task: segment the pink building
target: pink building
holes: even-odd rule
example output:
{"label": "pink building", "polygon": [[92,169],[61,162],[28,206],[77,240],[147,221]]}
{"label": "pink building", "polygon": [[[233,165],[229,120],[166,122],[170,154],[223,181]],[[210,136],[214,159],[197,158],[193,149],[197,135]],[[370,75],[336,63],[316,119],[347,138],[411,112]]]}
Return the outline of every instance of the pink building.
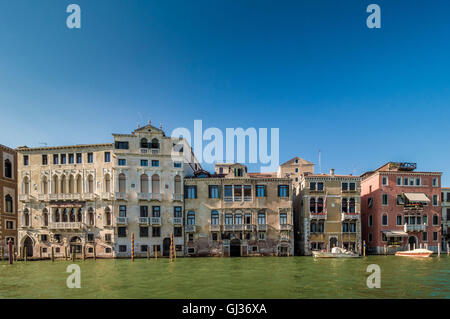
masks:
{"label": "pink building", "polygon": [[389,254],[396,253],[394,251],[424,247],[436,251],[441,239],[441,205],[440,201],[441,187],[441,172],[416,172],[416,163],[403,163],[389,162],[376,170],[364,173],[361,177],[361,213],[362,239],[366,244],[366,253],[377,254],[384,254],[385,250]]}

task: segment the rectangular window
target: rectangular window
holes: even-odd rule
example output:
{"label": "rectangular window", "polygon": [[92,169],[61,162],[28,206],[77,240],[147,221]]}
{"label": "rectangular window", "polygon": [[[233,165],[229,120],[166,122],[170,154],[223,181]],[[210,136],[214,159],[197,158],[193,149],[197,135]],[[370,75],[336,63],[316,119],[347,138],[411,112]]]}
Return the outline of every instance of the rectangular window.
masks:
{"label": "rectangular window", "polygon": [[118,237],[127,237],[127,228],[125,227],[117,227]]}
{"label": "rectangular window", "polygon": [[152,167],[159,167],[159,160],[152,160]]}
{"label": "rectangular window", "polygon": [[402,225],[402,217],[403,216],[399,215],[397,217],[397,225]]}
{"label": "rectangular window", "polygon": [[266,189],[266,185],[256,185],[256,197],[266,197],[267,195]]}
{"label": "rectangular window", "polygon": [[127,209],[126,205],[120,205],[119,208],[119,217],[127,217]]}
{"label": "rectangular window", "polygon": [[382,194],[382,205],[386,205],[384,206],[388,205],[388,194]]}
{"label": "rectangular window", "polygon": [[388,178],[386,177],[382,177],[382,185],[384,186],[388,185]]}
{"label": "rectangular window", "polygon": [[160,210],[160,206],[152,206],[152,217],[161,217]]}
{"label": "rectangular window", "polygon": [[180,206],[174,206],[174,217],[177,218],[182,218],[182,207]]}
{"label": "rectangular window", "polygon": [[278,196],[281,197],[288,197],[289,195],[289,186],[287,185],[278,185]]}
{"label": "rectangular window", "polygon": [[109,242],[107,243],[111,242],[112,238],[111,234],[105,234],[105,242]]}
{"label": "rectangular window", "polygon": [[397,195],[397,205],[404,205],[404,200],[402,195]]}
{"label": "rectangular window", "polygon": [[125,245],[119,245],[119,252],[126,252],[127,250],[127,246]]}
{"label": "rectangular window", "polygon": [[409,185],[409,179],[408,178],[404,178],[404,185],[407,186]]}
{"label": "rectangular window", "polygon": [[433,241],[437,241],[438,239],[438,232],[433,232]]}
{"label": "rectangular window", "polygon": [[159,227],[152,227],[152,237],[160,237],[161,235],[161,228]]}
{"label": "rectangular window", "polygon": [[229,201],[232,200],[233,193],[232,189],[232,185],[225,185],[224,188],[224,199],[225,201]]}
{"label": "rectangular window", "polygon": [[43,156],[42,154],[42,165],[47,165],[48,163],[48,157],[45,153]]}
{"label": "rectangular window", "polygon": [[74,154],[70,154],[68,155],[69,157],[69,164],[74,164]]}
{"label": "rectangular window", "polygon": [[416,184],[414,185],[419,186],[421,185],[421,179],[420,178],[416,178]]}
{"label": "rectangular window", "polygon": [[287,214],[285,213],[280,213],[280,225],[283,225],[288,224],[287,218]]}
{"label": "rectangular window", "polygon": [[82,155],[81,153],[77,153],[76,156],[76,163],[78,164],[82,163]]}
{"label": "rectangular window", "polygon": [[219,198],[219,186],[217,185],[210,185],[208,186],[209,190],[209,198]]}
{"label": "rectangular window", "polygon": [[197,189],[196,185],[188,185],[186,186],[185,197],[189,199],[193,199],[197,198]]}
{"label": "rectangular window", "polygon": [[61,164],[66,164],[66,154],[61,154],[60,156],[61,160]]}
{"label": "rectangular window", "polygon": [[433,206],[438,206],[438,195],[433,195]]}
{"label": "rectangular window", "polygon": [[384,214],[382,217],[382,225],[387,226],[388,224],[388,218],[387,214]]}
{"label": "rectangular window", "polygon": [[402,184],[402,178],[401,177],[397,177],[396,181],[397,179],[397,186],[401,186]]}
{"label": "rectangular window", "polygon": [[356,189],[356,184],[354,182],[350,182],[352,183],[349,183],[349,190],[351,191],[355,191]]}
{"label": "rectangular window", "polygon": [[347,182],[343,182],[342,185],[342,191],[347,191],[348,189],[348,183]]}
{"label": "rectangular window", "polygon": [[14,222],[12,221],[6,221],[6,229],[11,230],[15,229],[14,228]]}
{"label": "rectangular window", "polygon": [[174,227],[174,237],[182,237],[182,227]]}
{"label": "rectangular window", "polygon": [[324,187],[324,186],[323,182],[318,182],[317,185],[317,190],[319,191],[323,191]]}
{"label": "rectangular window", "polygon": [[433,178],[432,183],[433,187],[437,187],[438,185],[438,179],[437,178]]}
{"label": "rectangular window", "polygon": [[[148,245],[143,245],[139,246],[141,247],[141,252],[147,252],[148,250]],[[147,235],[146,237],[148,237]]]}
{"label": "rectangular window", "polygon": [[88,235],[87,241],[88,239],[88,242],[94,242],[94,234],[90,233]]}
{"label": "rectangular window", "polygon": [[422,235],[422,241],[427,241],[428,239],[428,233],[427,232],[423,232]]}
{"label": "rectangular window", "polygon": [[148,165],[148,160],[145,160],[141,159],[140,164],[142,166],[147,167]]}
{"label": "rectangular window", "polygon": [[105,152],[104,155],[104,161],[107,163],[109,163],[111,159],[111,155],[110,152]]}
{"label": "rectangular window", "polygon": [[182,167],[182,163],[180,162],[174,162],[174,168],[181,168]]}
{"label": "rectangular window", "polygon": [[129,147],[129,143],[126,141],[116,141],[115,144],[115,148],[118,149],[128,149]]}
{"label": "rectangular window", "polygon": [[55,165],[59,164],[59,156],[58,154],[54,154],[53,157],[53,164]]}
{"label": "rectangular window", "polygon": [[93,153],[87,153],[87,162],[89,163],[93,163]]}
{"label": "rectangular window", "polygon": [[25,166],[29,165],[29,159],[28,155],[24,155],[23,158],[23,165]]}
{"label": "rectangular window", "polygon": [[140,227],[140,237],[148,237],[149,235],[148,227]]}
{"label": "rectangular window", "polygon": [[140,217],[148,217],[148,206],[140,206]]}
{"label": "rectangular window", "polygon": [[314,182],[310,182],[310,190],[312,191],[316,190],[316,183]]}

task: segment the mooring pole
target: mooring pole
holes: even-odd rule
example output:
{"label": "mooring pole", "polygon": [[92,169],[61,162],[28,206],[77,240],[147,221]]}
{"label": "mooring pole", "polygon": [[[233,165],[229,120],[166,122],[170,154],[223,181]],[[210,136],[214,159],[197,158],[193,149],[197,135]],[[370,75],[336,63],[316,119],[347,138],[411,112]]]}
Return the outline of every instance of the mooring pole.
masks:
{"label": "mooring pole", "polygon": [[173,233],[171,233],[170,240],[171,240],[170,243],[170,262],[174,261],[173,260]]}
{"label": "mooring pole", "polygon": [[150,257],[150,255],[149,248],[147,248],[147,261]]}
{"label": "mooring pole", "polygon": [[132,233],[131,236],[131,260],[134,261],[134,233]]}
{"label": "mooring pole", "polygon": [[363,242],[363,256],[366,256],[366,248],[365,239]]}
{"label": "mooring pole", "polygon": [[447,244],[447,255],[449,255],[450,253],[450,245],[448,242]]}
{"label": "mooring pole", "polygon": [[157,255],[157,247],[158,246],[154,245],[154,256],[156,260],[158,256]]}
{"label": "mooring pole", "polygon": [[54,261],[54,248],[52,245],[51,252],[51,259],[53,263]]}
{"label": "mooring pole", "polygon": [[13,264],[13,260],[14,252],[12,242],[10,238],[8,242],[9,258],[9,264]]}
{"label": "mooring pole", "polygon": [[93,251],[94,260],[96,260],[96,245],[94,242]]}
{"label": "mooring pole", "polygon": [[440,255],[440,250],[441,246],[440,248],[440,243],[438,243],[438,258]]}

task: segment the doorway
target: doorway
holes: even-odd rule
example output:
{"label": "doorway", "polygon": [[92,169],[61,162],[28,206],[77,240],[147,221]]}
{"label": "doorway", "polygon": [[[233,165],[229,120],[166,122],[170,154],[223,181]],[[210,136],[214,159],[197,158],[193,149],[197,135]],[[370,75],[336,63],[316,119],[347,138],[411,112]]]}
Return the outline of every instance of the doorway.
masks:
{"label": "doorway", "polygon": [[409,250],[413,250],[415,248],[420,248],[418,247],[417,238],[415,236],[411,236],[408,238]]}
{"label": "doorway", "polygon": [[170,254],[170,238],[164,238],[163,243],[163,256],[168,257]]}
{"label": "doorway", "polygon": [[241,243],[239,239],[236,238],[230,241],[230,257],[240,257],[241,255]]}
{"label": "doorway", "polygon": [[329,241],[330,251],[333,247],[337,247],[337,238],[335,237],[331,237]]}
{"label": "doorway", "polygon": [[26,251],[27,257],[32,257],[33,255],[33,242],[30,237],[26,237],[26,239],[24,241],[24,246],[26,249]]}

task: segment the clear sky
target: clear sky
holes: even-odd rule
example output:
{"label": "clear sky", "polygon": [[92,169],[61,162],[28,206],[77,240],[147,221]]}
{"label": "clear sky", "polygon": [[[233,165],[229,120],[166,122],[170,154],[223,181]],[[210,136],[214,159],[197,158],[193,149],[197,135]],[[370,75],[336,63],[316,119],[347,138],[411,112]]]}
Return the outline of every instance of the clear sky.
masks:
{"label": "clear sky", "polygon": [[[202,119],[204,127],[280,128],[280,162],[297,155],[316,163],[321,149],[323,173],[334,167],[337,173],[359,174],[378,167],[388,161],[409,161],[418,163],[418,170],[444,171],[444,185],[450,186],[449,108],[450,96],[450,2],[446,0],[373,1],[353,0],[340,1],[308,0],[285,1],[207,0],[183,1],[48,0],[42,1],[0,0],[0,143],[13,147],[24,145],[33,146],[112,142],[111,133],[128,133],[151,118],[156,127],[161,121],[167,133],[180,126],[192,128],[194,119]],[[82,11],[82,29],[74,30],[66,28],[66,6],[71,3],[79,4]],[[366,8],[372,2],[381,6],[381,29],[368,29]]]}

